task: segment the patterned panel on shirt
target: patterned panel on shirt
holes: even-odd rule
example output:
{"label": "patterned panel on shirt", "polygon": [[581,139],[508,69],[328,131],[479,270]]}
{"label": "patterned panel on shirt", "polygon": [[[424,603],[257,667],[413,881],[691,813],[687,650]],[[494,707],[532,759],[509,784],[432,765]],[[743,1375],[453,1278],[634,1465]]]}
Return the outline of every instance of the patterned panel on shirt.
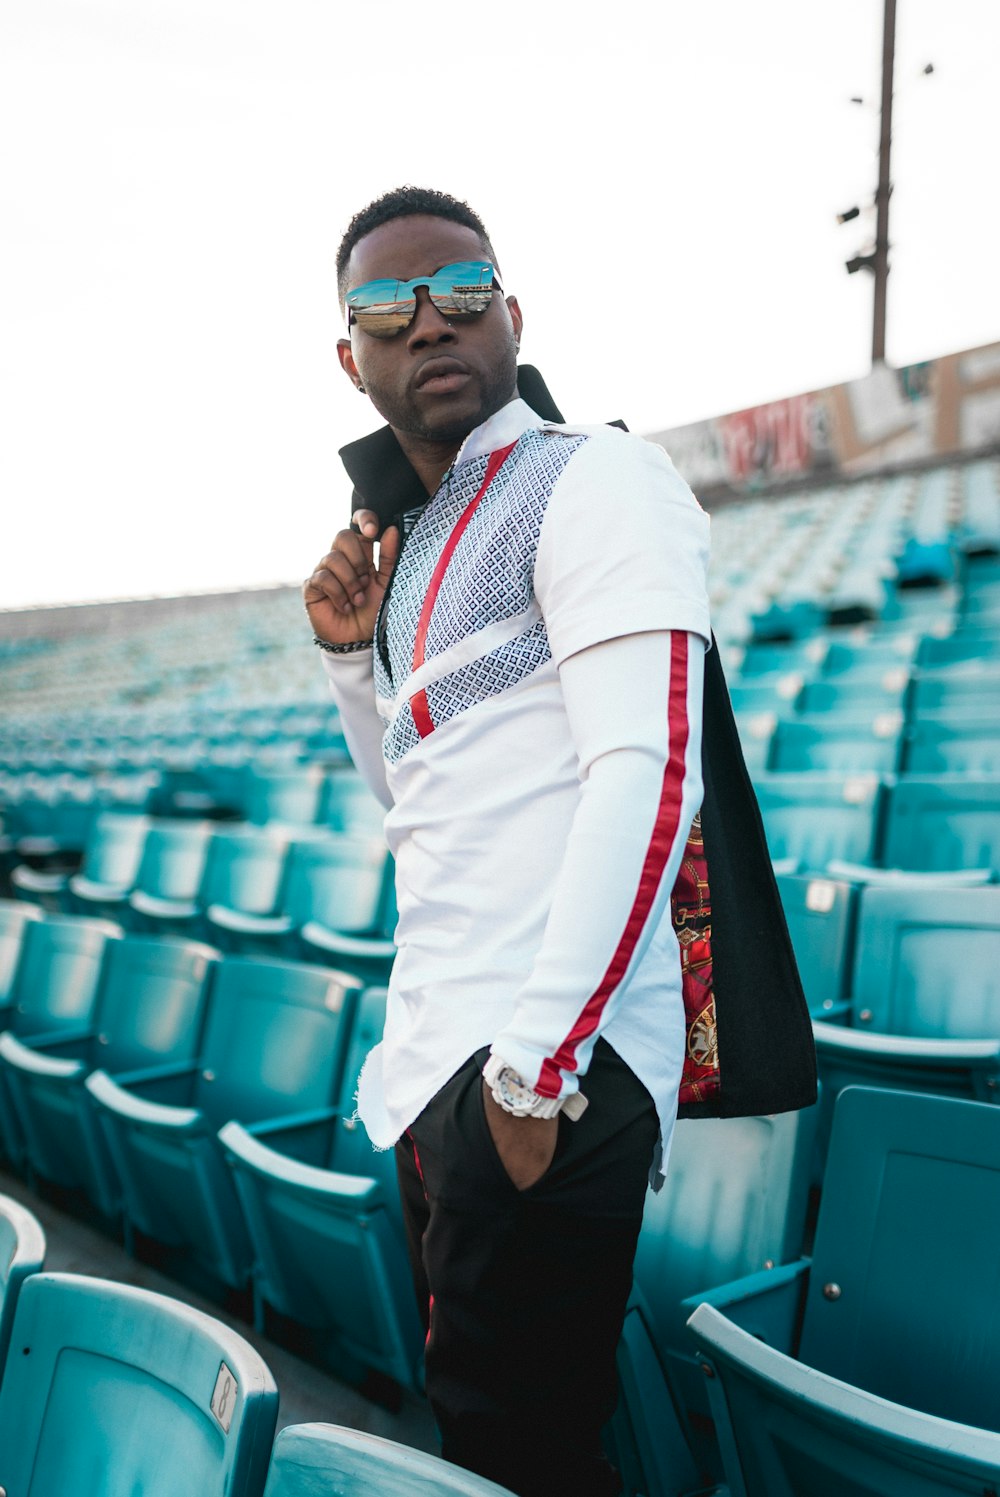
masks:
{"label": "patterned panel on shirt", "polygon": [[[577,449],[588,439],[583,436],[562,437],[533,429],[525,433],[493,481],[462,536],[443,579],[427,633],[426,660],[491,624],[525,612],[533,598],[533,573],[540,529],[554,485]],[[489,458],[485,456],[460,463],[424,511],[404,550],[393,585],[386,635],[395,680],[404,681],[411,671],[417,625],[434,567],[454,528],[482,484]],[[543,621],[537,621],[520,636],[425,688],[432,719],[436,726],[526,678],[551,656]],[[420,741],[409,708],[401,709],[385,736],[384,751],[387,762],[396,762]],[[393,695],[387,676],[378,686]]]}

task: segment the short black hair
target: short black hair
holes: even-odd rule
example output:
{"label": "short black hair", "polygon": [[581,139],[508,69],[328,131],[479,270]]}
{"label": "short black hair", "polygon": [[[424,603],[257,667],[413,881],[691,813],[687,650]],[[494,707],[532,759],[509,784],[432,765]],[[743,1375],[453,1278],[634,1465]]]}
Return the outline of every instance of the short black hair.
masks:
{"label": "short black hair", "polygon": [[466,202],[435,189],[405,185],[385,193],[355,214],[348,226],[337,252],[336,265],[339,296],[342,304],[347,290],[346,277],[347,264],[354,247],[362,238],[383,224],[405,216],[426,215],[447,219],[472,229],[478,236],[484,250],[495,264],[495,255],[482,220]]}

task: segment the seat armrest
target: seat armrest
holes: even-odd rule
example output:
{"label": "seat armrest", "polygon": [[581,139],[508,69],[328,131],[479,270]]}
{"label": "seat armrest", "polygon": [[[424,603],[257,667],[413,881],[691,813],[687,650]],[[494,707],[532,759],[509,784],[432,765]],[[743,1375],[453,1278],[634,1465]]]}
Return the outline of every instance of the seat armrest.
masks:
{"label": "seat armrest", "polygon": [[910,1060],[980,1061],[995,1058],[1000,1062],[1000,1038],[945,1038],[896,1035],[831,1025],[814,1019],[813,1029],[818,1051],[825,1047],[869,1055],[885,1055]]}
{"label": "seat armrest", "polygon": [[86,1078],[85,1087],[99,1106],[129,1122],[177,1132],[196,1130],[200,1123],[204,1128],[203,1115],[199,1109],[168,1106],[150,1102],[117,1084],[105,1072],[98,1070]]}
{"label": "seat armrest", "polygon": [[732,1322],[774,1348],[793,1356],[798,1343],[811,1260],[804,1258],[793,1263],[759,1271],[724,1285],[685,1298],[681,1303],[690,1323],[690,1317],[698,1305],[707,1303],[725,1315]]}
{"label": "seat armrest", "polygon": [[342,1204],[352,1210],[367,1209],[385,1203],[380,1183],[372,1178],[341,1173],[304,1164],[263,1144],[239,1123],[229,1122],[218,1133],[219,1142],[230,1157],[256,1173],[281,1180],[285,1183],[328,1199],[332,1205]]}
{"label": "seat armrest", "polygon": [[66,1079],[82,1074],[86,1068],[86,1063],[83,1059],[55,1057],[36,1049],[20,1040],[8,1031],[0,1035],[0,1059],[18,1071],[43,1076]]}
{"label": "seat armrest", "polygon": [[339,932],[316,921],[310,921],[301,927],[299,935],[304,942],[320,949],[333,951],[348,956],[379,960],[390,960],[395,956],[396,946],[392,940],[381,936],[373,937],[350,935]]}

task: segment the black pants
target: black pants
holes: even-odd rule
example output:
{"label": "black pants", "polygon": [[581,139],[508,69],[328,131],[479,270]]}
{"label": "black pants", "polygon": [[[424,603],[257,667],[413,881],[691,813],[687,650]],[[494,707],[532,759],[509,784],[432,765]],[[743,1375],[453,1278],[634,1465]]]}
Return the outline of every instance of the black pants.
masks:
{"label": "black pants", "polygon": [[521,1192],[510,1182],[488,1131],[480,1073],[487,1051],[474,1055],[438,1093],[395,1148],[414,1279],[427,1332],[426,1386],[448,1460],[495,1480],[523,1497],[603,1497],[621,1490],[617,1474],[600,1454],[600,1431],[614,1409],[617,1395],[615,1355],[632,1278],[632,1265],[658,1123],[650,1095],[610,1046],[599,1040],[582,1086],[590,1105],[576,1123],[561,1116],[554,1162],[538,1183]]}

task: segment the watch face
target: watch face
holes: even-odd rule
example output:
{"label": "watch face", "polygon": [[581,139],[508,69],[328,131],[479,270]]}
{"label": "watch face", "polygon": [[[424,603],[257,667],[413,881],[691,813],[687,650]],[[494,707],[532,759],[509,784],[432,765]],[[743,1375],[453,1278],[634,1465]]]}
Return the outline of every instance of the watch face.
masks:
{"label": "watch face", "polygon": [[512,1107],[523,1107],[531,1104],[535,1098],[535,1093],[526,1084],[521,1076],[515,1071],[509,1067],[505,1067],[499,1074],[497,1084],[501,1094],[506,1104]]}

